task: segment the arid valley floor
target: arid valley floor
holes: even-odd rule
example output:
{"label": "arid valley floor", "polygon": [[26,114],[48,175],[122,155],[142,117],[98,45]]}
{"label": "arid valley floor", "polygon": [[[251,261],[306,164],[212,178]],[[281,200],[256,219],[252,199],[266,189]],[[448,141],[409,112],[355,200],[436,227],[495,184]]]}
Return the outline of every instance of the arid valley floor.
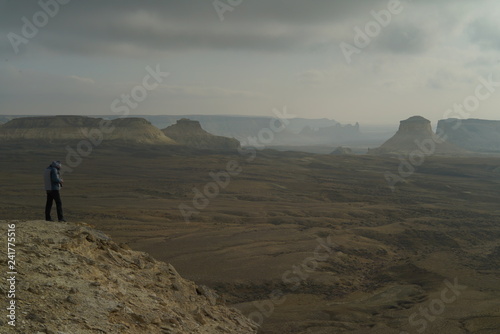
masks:
{"label": "arid valley floor", "polygon": [[[88,223],[112,236],[115,241],[127,243],[131,248],[148,252],[154,257],[172,264],[183,277],[214,288],[232,305],[262,324],[260,333],[272,334],[293,333],[393,333],[492,334],[500,332],[500,156],[452,157],[431,156],[392,191],[384,178],[384,172],[397,173],[400,162],[397,158],[364,155],[354,156],[315,155],[295,152],[259,151],[252,161],[237,153],[214,153],[156,146],[132,147],[104,144],[97,148],[70,173],[66,173],[62,196],[67,220]],[[43,219],[44,198],[42,172],[53,159],[65,160],[66,152],[63,146],[47,148],[24,145],[3,145],[0,149],[0,219],[34,220]],[[213,181],[212,175],[226,170],[229,162],[241,169],[208,203],[186,223],[178,207],[183,204],[193,206],[194,188],[202,192]]]}

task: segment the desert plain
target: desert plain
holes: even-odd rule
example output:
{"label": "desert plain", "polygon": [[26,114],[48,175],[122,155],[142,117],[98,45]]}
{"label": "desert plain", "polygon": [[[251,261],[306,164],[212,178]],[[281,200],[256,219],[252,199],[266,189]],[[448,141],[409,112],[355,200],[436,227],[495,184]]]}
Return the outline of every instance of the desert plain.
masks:
{"label": "desert plain", "polygon": [[[391,190],[384,175],[388,172],[397,174],[402,162],[396,157],[373,155],[352,155],[340,156],[268,150],[257,150],[253,159],[237,152],[217,152],[170,146],[115,144],[103,143],[62,176],[65,182],[61,192],[67,221],[87,223],[136,250],[146,251],[157,259],[172,264],[183,277],[215,289],[228,305],[237,308],[260,325],[259,333],[270,334],[295,333],[395,333],[491,334],[500,332],[500,159],[498,155],[478,154],[474,156],[429,156]],[[0,216],[6,220],[42,220],[45,200],[42,172],[52,160],[67,161],[67,145],[49,145],[23,142],[0,146]],[[179,208],[196,208],[188,220]],[[234,173],[223,179],[229,163]]]}

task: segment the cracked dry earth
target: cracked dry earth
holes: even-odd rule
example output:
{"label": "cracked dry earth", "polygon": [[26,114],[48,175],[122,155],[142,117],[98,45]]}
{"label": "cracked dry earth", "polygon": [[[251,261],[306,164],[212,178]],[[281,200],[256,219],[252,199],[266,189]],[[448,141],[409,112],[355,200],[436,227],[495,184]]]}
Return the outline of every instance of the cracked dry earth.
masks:
{"label": "cracked dry earth", "polygon": [[[1,333],[73,334],[102,333],[145,333],[149,334],[162,333],[178,334],[183,333],[257,333],[257,326],[236,310],[228,308],[214,291],[182,278],[170,264],[157,261],[146,253],[134,251],[124,245],[117,245],[106,235],[85,224],[75,224],[39,221],[0,221],[1,235],[6,236],[8,224],[15,224],[16,235],[15,240],[17,274],[16,281],[16,328],[8,324],[5,315],[0,321]],[[4,279],[0,287],[2,295],[6,296],[8,291],[7,283]],[[7,270],[7,256],[0,260],[5,273]],[[2,253],[6,254],[7,241],[2,246]]]}

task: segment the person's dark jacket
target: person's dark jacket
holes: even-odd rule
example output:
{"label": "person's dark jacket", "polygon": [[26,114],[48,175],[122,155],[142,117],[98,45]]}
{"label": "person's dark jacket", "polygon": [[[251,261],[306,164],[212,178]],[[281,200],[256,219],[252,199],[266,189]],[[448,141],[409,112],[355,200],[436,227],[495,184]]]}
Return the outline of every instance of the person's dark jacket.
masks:
{"label": "person's dark jacket", "polygon": [[45,170],[44,175],[45,190],[48,191],[56,190],[60,190],[61,188],[62,180],[60,176],[59,170],[61,165],[59,161],[53,161],[49,167]]}

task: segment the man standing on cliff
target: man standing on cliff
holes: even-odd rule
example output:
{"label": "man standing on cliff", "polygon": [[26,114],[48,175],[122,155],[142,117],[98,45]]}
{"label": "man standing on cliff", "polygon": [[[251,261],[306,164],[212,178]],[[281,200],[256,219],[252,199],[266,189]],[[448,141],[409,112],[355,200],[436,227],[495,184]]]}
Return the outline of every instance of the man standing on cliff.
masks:
{"label": "man standing on cliff", "polygon": [[63,214],[62,204],[60,196],[60,189],[62,188],[63,180],[60,176],[61,161],[53,161],[50,166],[46,169],[44,173],[44,177],[45,189],[47,194],[47,198],[45,210],[45,221],[53,221],[51,217],[51,211],[54,200],[56,205],[58,220],[60,222],[65,222]]}

